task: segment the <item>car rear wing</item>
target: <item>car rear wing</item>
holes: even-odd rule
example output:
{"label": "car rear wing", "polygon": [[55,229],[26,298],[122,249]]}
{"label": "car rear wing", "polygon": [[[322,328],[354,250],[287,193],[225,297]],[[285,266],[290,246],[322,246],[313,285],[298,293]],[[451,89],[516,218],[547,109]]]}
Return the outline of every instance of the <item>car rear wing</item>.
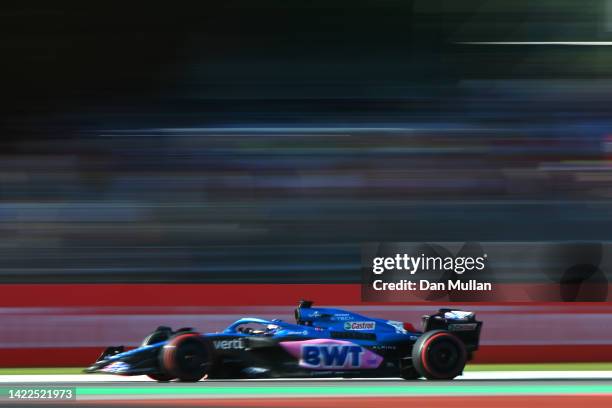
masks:
{"label": "car rear wing", "polygon": [[423,331],[425,332],[433,330],[446,330],[451,332],[459,338],[465,345],[468,352],[472,352],[477,350],[479,346],[479,342],[482,325],[482,321],[477,321],[474,313],[460,310],[446,309],[439,309],[438,313],[431,315],[426,315],[422,317]]}

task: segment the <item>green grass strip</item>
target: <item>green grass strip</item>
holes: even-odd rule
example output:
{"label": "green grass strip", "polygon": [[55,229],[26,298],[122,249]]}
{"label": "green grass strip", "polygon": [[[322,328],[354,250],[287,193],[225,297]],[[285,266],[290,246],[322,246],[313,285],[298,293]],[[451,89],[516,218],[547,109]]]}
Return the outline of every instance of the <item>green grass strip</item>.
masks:
{"label": "green grass strip", "polygon": [[43,368],[0,368],[0,375],[40,375],[79,374],[83,374],[83,368],[77,367],[47,367]]}
{"label": "green grass strip", "polygon": [[179,387],[170,385],[150,387],[76,387],[76,396],[141,396],[164,395],[195,395],[204,397],[253,396],[261,397],[314,396],[406,396],[432,395],[443,396],[449,395],[470,396],[503,395],[564,395],[587,394],[612,394],[612,384],[570,384],[561,386],[541,385],[476,385],[450,385],[412,386],[408,383],[401,386],[294,386],[277,386],[245,387],[241,386],[227,387],[204,386],[194,387]]}

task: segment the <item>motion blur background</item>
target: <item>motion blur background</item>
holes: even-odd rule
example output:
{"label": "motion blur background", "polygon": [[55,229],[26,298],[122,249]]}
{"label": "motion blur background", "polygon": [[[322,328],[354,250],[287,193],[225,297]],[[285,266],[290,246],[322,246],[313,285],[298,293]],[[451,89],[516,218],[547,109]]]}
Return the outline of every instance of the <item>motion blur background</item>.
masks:
{"label": "motion blur background", "polygon": [[[0,134],[0,219],[1,345],[4,365],[54,364],[49,350],[91,348],[73,363],[80,365],[108,341],[132,345],[158,324],[173,322],[218,329],[229,318],[246,312],[289,313],[289,297],[299,296],[359,306],[360,244],[371,241],[610,241],[612,217],[612,0],[479,1],[471,0],[267,1],[227,0],[156,5],[149,3],[43,5],[7,4],[0,5],[0,76],[2,80]],[[510,310],[500,306],[480,306],[483,313],[509,314],[534,330],[502,332],[520,322],[507,320],[483,334],[483,346],[574,344],[605,346],[607,351],[585,355],[587,359],[611,359],[612,317],[607,307],[539,305]],[[377,313],[402,319],[401,311],[381,308]],[[224,292],[211,284],[235,284]],[[474,42],[517,42],[521,44],[478,44]]]}

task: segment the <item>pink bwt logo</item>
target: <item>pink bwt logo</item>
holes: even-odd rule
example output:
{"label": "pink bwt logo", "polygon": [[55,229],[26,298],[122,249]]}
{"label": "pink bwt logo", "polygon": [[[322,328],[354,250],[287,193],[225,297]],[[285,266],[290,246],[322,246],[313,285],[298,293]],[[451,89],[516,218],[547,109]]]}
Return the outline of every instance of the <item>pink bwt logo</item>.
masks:
{"label": "pink bwt logo", "polygon": [[326,339],[314,339],[312,340],[281,342],[280,345],[293,356],[299,360],[299,366],[315,370],[319,370],[340,369],[344,370],[359,369],[375,369],[382,363],[383,357],[361,346],[347,341]]}

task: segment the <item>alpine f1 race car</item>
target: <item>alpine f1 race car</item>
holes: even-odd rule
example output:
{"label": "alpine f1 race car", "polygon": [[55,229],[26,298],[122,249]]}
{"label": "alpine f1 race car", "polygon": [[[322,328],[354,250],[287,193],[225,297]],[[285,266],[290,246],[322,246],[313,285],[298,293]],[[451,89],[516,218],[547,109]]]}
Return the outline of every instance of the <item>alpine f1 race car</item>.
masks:
{"label": "alpine f1 race car", "polygon": [[108,347],[86,372],[99,372],[123,375],[146,375],[157,381],[197,381],[203,378],[212,379],[322,377],[400,377],[406,379],[451,379],[462,374],[465,365],[473,356],[478,347],[482,322],[477,321],[473,313],[441,308],[436,314],[423,316],[423,331],[418,331],[411,324],[368,317],[340,309],[312,307],[312,301],[301,301],[295,312],[295,324],[276,319],[244,318],[238,320],[219,333],[201,334],[187,327],[174,332],[168,327],[159,327],[144,339],[140,347],[125,352],[124,346]]}

